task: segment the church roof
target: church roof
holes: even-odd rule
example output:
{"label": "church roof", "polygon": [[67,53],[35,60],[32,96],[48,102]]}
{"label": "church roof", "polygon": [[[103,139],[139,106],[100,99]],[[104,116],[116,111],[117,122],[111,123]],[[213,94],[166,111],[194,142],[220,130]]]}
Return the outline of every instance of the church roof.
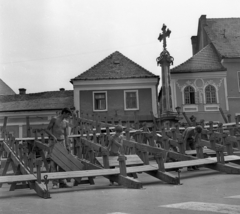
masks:
{"label": "church roof", "polygon": [[65,91],[60,91],[42,92],[38,93],[26,94],[20,95],[22,94],[10,95],[0,96],[0,112],[19,111],[26,111],[53,110],[58,110],[62,109],[66,107],[70,108],[74,108],[73,95],[73,90],[69,90]]}
{"label": "church roof", "polygon": [[216,18],[212,19],[206,19],[206,23],[204,26],[204,28],[210,40],[213,44],[219,53],[223,58],[239,58],[240,56],[240,18]]}
{"label": "church roof", "polygon": [[160,78],[156,75],[155,75],[142,67],[128,58],[122,54],[120,52],[116,51],[86,71],[71,80],[71,82],[75,80],[98,80],[119,79],[140,78],[151,78],[155,77]]}
{"label": "church roof", "polygon": [[189,59],[188,60],[172,69],[171,68],[171,73],[180,73],[199,72],[206,72],[213,71],[211,72],[218,71],[224,71],[227,69],[223,67],[221,63],[218,55],[213,45],[211,43],[205,47]]}
{"label": "church roof", "polygon": [[0,80],[0,95],[12,95],[16,93],[1,79]]}

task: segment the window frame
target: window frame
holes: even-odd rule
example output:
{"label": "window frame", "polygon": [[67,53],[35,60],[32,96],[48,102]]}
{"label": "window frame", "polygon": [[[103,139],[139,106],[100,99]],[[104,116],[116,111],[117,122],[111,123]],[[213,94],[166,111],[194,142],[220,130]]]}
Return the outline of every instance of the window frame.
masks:
{"label": "window frame", "polygon": [[[126,111],[130,111],[139,110],[139,95],[138,90],[124,90],[124,110]],[[127,108],[127,99],[126,101],[127,96],[125,95],[129,92],[135,92],[136,94],[136,101],[137,107],[135,108]]]}
{"label": "window frame", "polygon": [[237,71],[237,75],[238,83],[238,90],[240,93],[240,71]]}
{"label": "window frame", "polygon": [[[93,91],[93,112],[101,112],[108,111],[108,102],[107,95],[107,91]],[[95,103],[95,94],[101,94],[102,93],[106,94],[105,95],[106,108],[104,109],[96,109],[95,106],[96,108]]]}
{"label": "window frame", "polygon": [[[196,91],[194,87],[190,85],[186,86],[183,90],[184,100],[184,104],[187,105],[196,105]],[[188,89],[188,87],[193,89],[194,92],[189,92],[189,101],[191,101],[190,93],[193,93],[194,95],[194,103],[187,103],[186,100],[185,91],[187,87]]]}
{"label": "window frame", "polygon": [[[218,103],[217,94],[216,86],[215,88],[214,85],[210,84],[209,84],[204,88],[205,98],[205,104],[216,104]],[[210,95],[211,102],[209,103],[207,101],[207,95],[206,91],[207,87],[209,87],[210,85],[213,89],[214,87],[215,95],[215,102],[212,102],[212,95]]]}

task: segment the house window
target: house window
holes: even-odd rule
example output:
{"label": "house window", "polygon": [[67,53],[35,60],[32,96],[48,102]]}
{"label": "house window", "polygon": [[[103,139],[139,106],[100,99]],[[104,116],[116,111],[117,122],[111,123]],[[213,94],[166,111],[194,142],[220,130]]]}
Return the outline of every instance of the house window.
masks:
{"label": "house window", "polygon": [[217,103],[216,98],[216,90],[214,86],[210,85],[209,85],[205,88],[206,102],[208,104]]}
{"label": "house window", "polygon": [[93,92],[93,111],[107,111],[107,92],[105,91],[101,91],[97,92]]}
{"label": "house window", "polygon": [[139,108],[138,90],[126,90],[128,91],[124,91],[124,104],[125,110],[138,110]]}
{"label": "house window", "polygon": [[240,71],[237,71],[238,87],[240,93]]}
{"label": "house window", "polygon": [[185,104],[195,104],[195,91],[193,87],[191,86],[187,86],[184,90]]}

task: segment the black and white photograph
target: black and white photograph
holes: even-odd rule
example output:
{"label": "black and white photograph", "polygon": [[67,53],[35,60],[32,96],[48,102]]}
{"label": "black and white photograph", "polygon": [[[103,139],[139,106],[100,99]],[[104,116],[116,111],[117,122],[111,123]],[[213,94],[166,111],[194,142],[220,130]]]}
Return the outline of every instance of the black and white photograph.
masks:
{"label": "black and white photograph", "polygon": [[0,214],[212,214],[240,214],[240,0],[167,0],[0,0]]}

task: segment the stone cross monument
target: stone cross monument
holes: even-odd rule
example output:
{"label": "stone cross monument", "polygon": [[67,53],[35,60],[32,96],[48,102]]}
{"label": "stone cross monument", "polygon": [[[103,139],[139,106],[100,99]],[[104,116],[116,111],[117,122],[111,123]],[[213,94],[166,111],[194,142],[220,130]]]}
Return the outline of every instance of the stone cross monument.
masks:
{"label": "stone cross monument", "polygon": [[160,105],[161,111],[160,120],[161,122],[170,121],[170,123],[174,123],[178,121],[177,118],[178,118],[176,113],[174,111],[173,113],[172,104],[171,92],[170,81],[171,80],[170,73],[170,65],[173,64],[174,59],[169,53],[167,50],[167,42],[165,38],[170,37],[171,31],[167,28],[165,24],[163,24],[162,31],[157,39],[161,42],[163,39],[163,50],[160,55],[157,59],[157,65],[161,66],[162,73],[161,78],[162,86],[161,107]]}

